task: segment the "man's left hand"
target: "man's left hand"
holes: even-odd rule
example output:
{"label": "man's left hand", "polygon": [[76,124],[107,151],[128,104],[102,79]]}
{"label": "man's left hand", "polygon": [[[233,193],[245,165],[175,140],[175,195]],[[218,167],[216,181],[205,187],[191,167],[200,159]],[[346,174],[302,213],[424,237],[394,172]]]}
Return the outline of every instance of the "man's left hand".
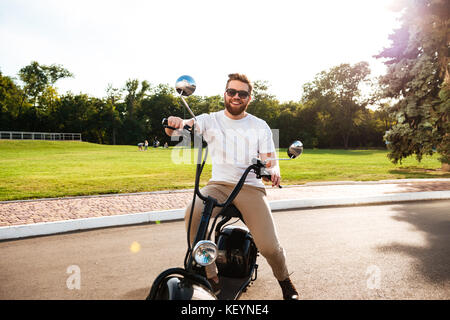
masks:
{"label": "man's left hand", "polygon": [[270,172],[271,173],[271,177],[270,181],[268,178],[263,178],[264,181],[268,182],[272,182],[272,187],[277,187],[279,186],[281,181],[281,177],[280,172],[278,166],[277,166],[273,168],[267,168],[266,170]]}
{"label": "man's left hand", "polygon": [[260,157],[262,161],[266,161],[266,169],[271,175],[271,179],[263,178],[264,181],[268,182],[272,182],[272,187],[276,186],[280,186],[281,178],[280,167],[279,169],[278,163],[276,159],[276,153],[261,153]]}

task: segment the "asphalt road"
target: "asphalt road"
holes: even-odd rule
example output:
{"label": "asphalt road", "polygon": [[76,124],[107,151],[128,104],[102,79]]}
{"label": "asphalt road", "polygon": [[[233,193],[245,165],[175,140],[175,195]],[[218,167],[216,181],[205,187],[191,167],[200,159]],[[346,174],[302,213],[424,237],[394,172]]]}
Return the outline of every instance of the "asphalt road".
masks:
{"label": "asphalt road", "polygon": [[[275,212],[274,217],[281,242],[287,252],[288,267],[303,299],[450,299],[450,201],[426,201],[373,206],[343,207]],[[144,299],[155,277],[162,271],[170,267],[182,266],[186,247],[186,240],[183,221],[113,228],[0,242],[0,299]],[[259,257],[258,279],[240,299],[281,299],[281,291],[264,257]]]}

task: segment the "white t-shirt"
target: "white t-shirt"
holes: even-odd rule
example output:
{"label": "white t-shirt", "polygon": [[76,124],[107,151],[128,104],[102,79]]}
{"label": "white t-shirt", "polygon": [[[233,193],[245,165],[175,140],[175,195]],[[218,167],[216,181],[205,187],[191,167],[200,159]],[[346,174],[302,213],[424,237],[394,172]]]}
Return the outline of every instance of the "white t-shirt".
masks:
{"label": "white t-shirt", "polygon": [[[203,114],[197,117],[196,129],[197,133],[202,134],[204,139],[208,144],[208,149],[212,162],[212,176],[210,181],[221,181],[233,183],[237,183],[246,169],[251,165],[253,158],[259,158],[259,153],[268,153],[275,152],[275,148],[270,128],[265,121],[247,113],[245,117],[238,120],[228,119],[223,110],[218,112],[207,114]],[[257,180],[255,172],[250,172],[247,177],[245,184],[261,187],[265,187],[260,178]]]}

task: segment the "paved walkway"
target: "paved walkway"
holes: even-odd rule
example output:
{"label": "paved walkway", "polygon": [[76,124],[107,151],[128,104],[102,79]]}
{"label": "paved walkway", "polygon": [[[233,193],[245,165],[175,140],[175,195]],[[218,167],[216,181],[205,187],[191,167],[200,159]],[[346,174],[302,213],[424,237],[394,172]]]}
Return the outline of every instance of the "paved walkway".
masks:
{"label": "paved walkway", "polygon": [[[118,215],[163,210],[184,208],[192,198],[192,190],[183,190],[181,191],[174,191],[110,195],[68,198],[0,202],[0,227],[48,222],[62,221],[75,219]],[[436,191],[450,191],[450,179],[406,179],[404,180],[390,180],[374,182],[344,182],[310,183],[299,186],[286,186],[282,189],[267,187],[268,201],[274,200],[300,199],[324,199],[344,197],[373,196],[400,193]]]}

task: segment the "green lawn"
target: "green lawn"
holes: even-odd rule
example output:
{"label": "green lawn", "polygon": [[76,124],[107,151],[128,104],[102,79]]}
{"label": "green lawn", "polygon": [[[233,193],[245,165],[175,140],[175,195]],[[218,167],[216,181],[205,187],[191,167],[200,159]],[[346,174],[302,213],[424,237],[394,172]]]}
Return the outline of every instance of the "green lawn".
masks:
{"label": "green lawn", "polygon": [[[138,192],[159,190],[193,188],[195,168],[194,162],[177,164],[172,159],[180,159],[175,154],[181,151],[177,149],[149,148],[149,151],[138,151],[137,146],[114,146],[100,145],[83,142],[72,142],[0,140],[0,200],[7,200],[101,194]],[[283,184],[301,184],[312,181],[375,180],[410,178],[450,177],[450,173],[444,173],[439,170],[441,166],[436,156],[424,158],[420,164],[413,158],[405,160],[402,165],[394,166],[386,157],[387,151],[377,150],[305,150],[303,155],[296,160],[280,162]],[[202,184],[206,183],[211,174],[211,165],[206,164],[202,178]],[[195,151],[187,151],[187,160],[196,158]],[[280,154],[283,158],[286,150],[280,150]]]}

